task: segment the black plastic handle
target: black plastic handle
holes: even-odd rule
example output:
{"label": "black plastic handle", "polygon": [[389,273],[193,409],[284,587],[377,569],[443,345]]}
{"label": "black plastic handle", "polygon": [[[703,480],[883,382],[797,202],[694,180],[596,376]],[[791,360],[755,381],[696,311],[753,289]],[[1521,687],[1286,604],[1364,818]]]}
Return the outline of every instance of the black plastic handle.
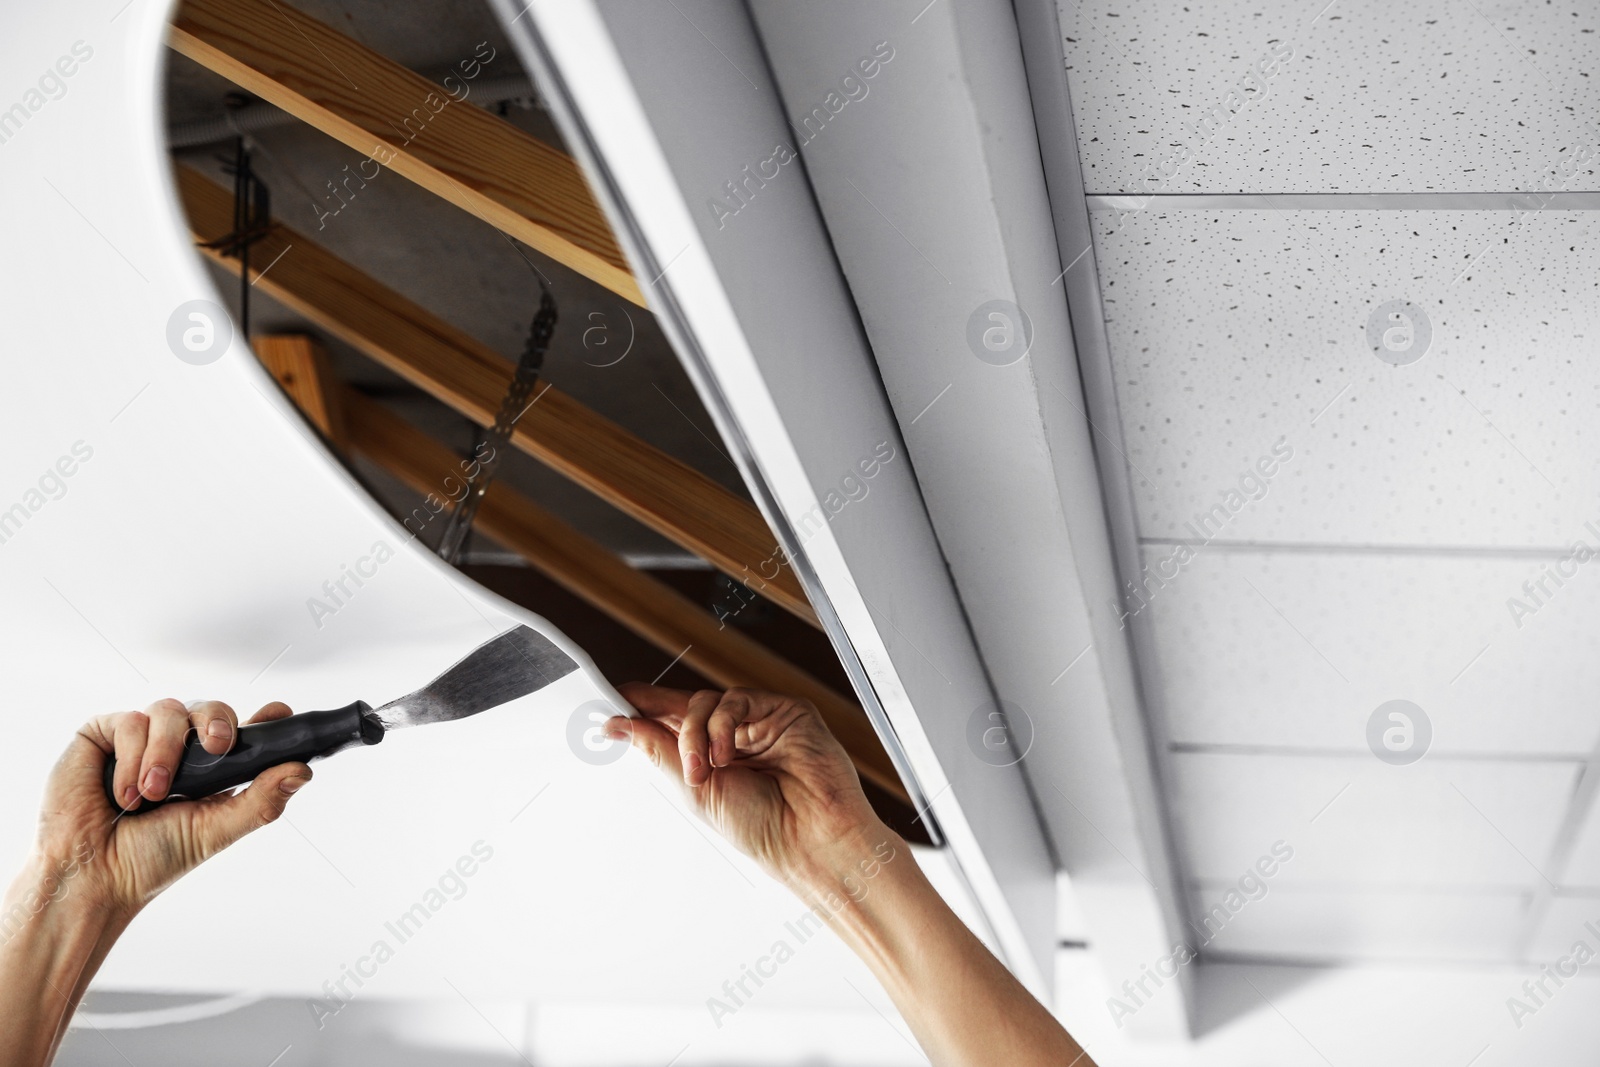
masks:
{"label": "black plastic handle", "polygon": [[[284,762],[307,761],[328,756],[349,746],[377,744],[384,736],[383,725],[369,715],[371,707],[362,700],[338,709],[310,712],[238,728],[236,742],[229,752],[219,757],[204,750],[200,738],[191,731],[169,792],[169,798],[198,799],[250,781],[263,771]],[[118,811],[123,809],[112,791],[116,762],[114,755],[106,760],[103,780],[106,797]],[[144,799],[130,813],[149,810],[162,804]]]}

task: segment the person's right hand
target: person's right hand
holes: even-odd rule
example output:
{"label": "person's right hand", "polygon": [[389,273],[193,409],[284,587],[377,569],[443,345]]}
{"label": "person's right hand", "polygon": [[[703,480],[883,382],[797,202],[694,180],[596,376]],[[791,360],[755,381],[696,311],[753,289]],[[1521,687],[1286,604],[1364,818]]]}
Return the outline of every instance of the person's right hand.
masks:
{"label": "person's right hand", "polygon": [[[202,861],[281,814],[291,795],[312,776],[310,768],[296,761],[265,770],[242,792],[174,802],[140,814],[127,813],[141,798],[154,801],[166,798],[183,754],[187,733],[195,729],[209,755],[220,756],[231,750],[240,729],[232,708],[212,700],[187,706],[171,699],[158,701],[141,712],[129,711],[99,716],[80,728],[51,772],[46,784],[33,851],[0,903],[0,1064],[17,1067],[50,1063],[81,998],[113,944],[140,909],[159,892]],[[225,909],[194,914],[198,937],[215,936],[229,919]],[[117,758],[112,787],[121,804],[114,807],[105,793],[104,772],[108,757]],[[263,706],[251,723],[281,718],[292,713],[284,704]]]}
{"label": "person's right hand", "polygon": [[644,718],[614,717],[606,725],[608,736],[629,741],[683,788],[701,817],[778,879],[793,885],[817,873],[817,866],[849,866],[851,853],[866,851],[892,835],[871,809],[848,755],[823,722],[816,708],[804,700],[748,689],[686,691],[632,683],[619,690]]}
{"label": "person's right hand", "polygon": [[[278,818],[293,793],[313,775],[309,766],[296,761],[269,768],[237,795],[220,794],[193,801],[177,801],[134,815],[111,807],[101,778],[106,759],[114,754],[117,762],[112,788],[126,810],[143,799],[164,800],[181,758],[189,730],[197,731],[207,752],[219,756],[230,750],[238,735],[238,720],[231,706],[211,700],[187,706],[168,698],[139,711],[100,715],[81,727],[50,775],[41,809],[36,853],[55,873],[55,885],[80,878],[97,904],[126,919],[187,871],[255,829]],[[289,707],[276,701],[260,709],[248,722],[269,721],[291,715]]]}

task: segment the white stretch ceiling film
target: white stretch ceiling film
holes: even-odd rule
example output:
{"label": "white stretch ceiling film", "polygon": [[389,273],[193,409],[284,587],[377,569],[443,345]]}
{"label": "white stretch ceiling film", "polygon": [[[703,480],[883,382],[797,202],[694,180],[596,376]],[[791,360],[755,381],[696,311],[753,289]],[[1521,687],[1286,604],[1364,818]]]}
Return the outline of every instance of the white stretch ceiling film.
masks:
{"label": "white stretch ceiling film", "polygon": [[[1530,960],[1562,938],[1600,880],[1595,778],[1600,769],[1600,659],[1592,653],[1600,625],[1600,235],[1599,114],[1600,7],[1567,3],[1319,3],[1058,5],[1105,326],[1104,346],[1122,430],[1115,460],[1130,491],[1142,566],[1114,608],[1135,631],[1155,734],[1170,755],[1167,788],[1196,936],[1213,958]],[[1249,875],[1280,841],[1295,854],[1267,874]]]}
{"label": "white stretch ceiling film", "polygon": [[[1544,172],[1599,140],[1593,118],[1600,98],[1600,10],[1587,3],[1341,0],[1323,6],[1314,0],[1190,3],[1061,1],[1059,8],[1088,193],[1500,191],[1535,188]],[[1586,166],[1573,187],[1592,188],[1593,172]]]}

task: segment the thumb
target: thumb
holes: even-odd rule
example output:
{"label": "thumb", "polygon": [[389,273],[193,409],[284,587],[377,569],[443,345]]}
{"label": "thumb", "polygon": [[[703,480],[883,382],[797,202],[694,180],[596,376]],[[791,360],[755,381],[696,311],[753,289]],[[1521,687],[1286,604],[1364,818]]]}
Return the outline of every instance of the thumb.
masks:
{"label": "thumb", "polygon": [[251,832],[276,820],[284,811],[292,795],[312,777],[312,771],[305,763],[291,762],[272,767],[258,775],[246,789],[232,797],[219,798],[207,804],[197,827],[197,836],[204,855],[214,855]]}
{"label": "thumb", "polygon": [[648,757],[653,764],[680,784],[684,781],[677,737],[665,727],[648,719],[617,716],[609,720],[606,725],[607,736],[625,740]]}

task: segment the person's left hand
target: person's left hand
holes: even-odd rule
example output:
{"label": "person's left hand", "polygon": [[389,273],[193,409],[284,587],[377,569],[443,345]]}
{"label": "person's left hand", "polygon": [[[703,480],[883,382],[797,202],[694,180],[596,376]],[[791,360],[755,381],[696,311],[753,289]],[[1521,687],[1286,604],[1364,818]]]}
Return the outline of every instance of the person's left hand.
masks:
{"label": "person's left hand", "polygon": [[[125,921],[180,876],[250,832],[277,819],[291,796],[313,776],[310,768],[300,761],[282,764],[263,772],[245,789],[233,795],[224,793],[198,800],[178,800],[136,815],[113,808],[105,794],[102,778],[106,758],[115,754],[117,764],[112,788],[126,810],[141,799],[164,800],[179,764],[188,731],[194,728],[209,753],[220,756],[232,748],[239,727],[231,707],[211,700],[188,706],[171,699],[156,702],[141,712],[123,712],[97,716],[80,729],[50,774],[41,808],[36,850],[47,871],[48,895],[71,890],[78,879],[96,903]],[[263,722],[291,715],[289,707],[275,701],[259,710],[248,722]]]}
{"label": "person's left hand", "polygon": [[637,718],[614,717],[607,722],[608,736],[631,743],[684,789],[693,808],[714,828],[777,879],[795,887],[818,878],[830,885],[865,862],[883,859],[877,849],[894,837],[870,807],[851,759],[808,700],[742,688],[693,692],[632,683],[622,686],[620,692],[642,715]]}

